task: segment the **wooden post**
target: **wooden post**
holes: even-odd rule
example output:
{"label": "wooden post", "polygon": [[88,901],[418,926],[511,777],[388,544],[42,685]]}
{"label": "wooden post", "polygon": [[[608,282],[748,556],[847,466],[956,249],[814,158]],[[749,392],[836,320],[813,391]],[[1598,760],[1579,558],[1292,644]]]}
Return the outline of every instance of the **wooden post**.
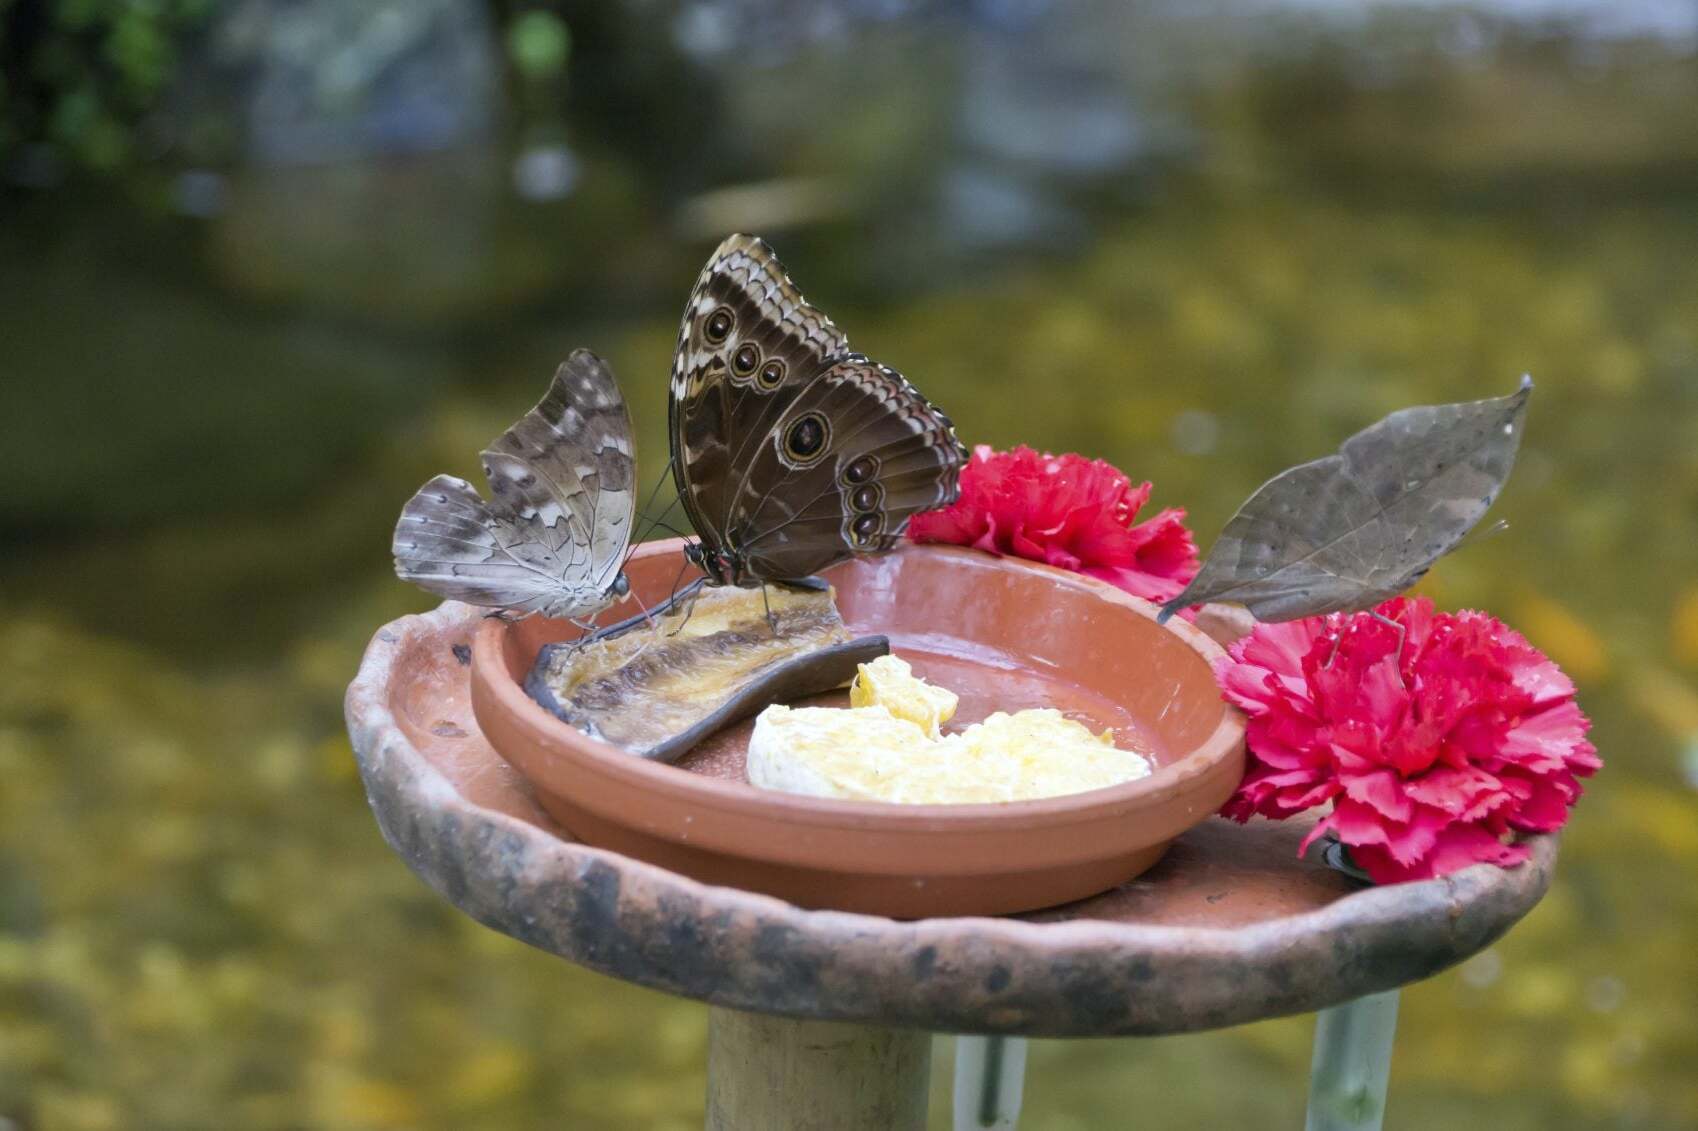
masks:
{"label": "wooden post", "polygon": [[925,1131],[930,1070],[931,1035],[927,1032],[758,1015],[718,1007],[710,1008],[706,1131]]}

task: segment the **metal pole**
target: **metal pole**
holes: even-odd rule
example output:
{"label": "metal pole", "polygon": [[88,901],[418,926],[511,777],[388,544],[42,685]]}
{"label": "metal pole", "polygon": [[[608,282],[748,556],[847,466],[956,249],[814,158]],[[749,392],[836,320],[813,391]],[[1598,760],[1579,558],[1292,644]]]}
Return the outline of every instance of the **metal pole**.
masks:
{"label": "metal pole", "polygon": [[1380,1131],[1384,1114],[1400,992],[1393,990],[1360,998],[1319,1012],[1316,1027],[1306,1131]]}
{"label": "metal pole", "polygon": [[1028,1041],[1023,1037],[994,1037],[960,1036],[956,1038],[953,1095],[953,1131],[983,1131],[987,1129],[1011,1129],[1016,1127],[1022,1101]]}

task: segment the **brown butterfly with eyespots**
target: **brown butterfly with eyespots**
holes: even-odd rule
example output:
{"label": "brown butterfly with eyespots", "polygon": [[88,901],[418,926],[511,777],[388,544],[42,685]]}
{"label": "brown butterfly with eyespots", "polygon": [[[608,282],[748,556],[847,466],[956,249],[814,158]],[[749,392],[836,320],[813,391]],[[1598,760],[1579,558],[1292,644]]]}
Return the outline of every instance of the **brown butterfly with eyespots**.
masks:
{"label": "brown butterfly with eyespots", "polygon": [[673,475],[680,499],[700,540],[685,552],[715,583],[754,587],[769,581],[796,581],[852,556],[887,551],[898,542],[911,515],[953,503],[966,454],[949,421],[898,372],[848,349],[846,337],[822,312],[805,301],[768,246],[758,238],[733,234],[716,249],[699,278],[684,313],[671,379],[669,421]]}

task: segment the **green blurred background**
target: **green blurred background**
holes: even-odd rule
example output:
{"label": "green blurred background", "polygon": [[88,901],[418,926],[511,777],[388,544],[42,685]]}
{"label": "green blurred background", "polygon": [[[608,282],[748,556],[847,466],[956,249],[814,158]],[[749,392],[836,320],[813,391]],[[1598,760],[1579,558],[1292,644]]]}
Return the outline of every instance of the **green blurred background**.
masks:
{"label": "green blurred background", "polygon": [[[522,4],[512,0],[0,0],[0,1131],[144,1129],[681,1128],[700,1126],[706,1010],[579,970],[471,924],[417,882],[378,837],[341,724],[341,695],[374,628],[432,602],[390,574],[388,532],[405,496],[434,471],[473,474],[477,449],[533,402],[570,348],[593,346],[625,379],[650,477],[664,448],[664,377],[685,292],[710,246],[731,229],[763,233],[860,347],[900,368],[950,411],[964,440],[1084,451],[1156,482],[1154,504],[1186,506],[1203,545],[1253,486],[1394,407],[1507,393],[1524,370],[1539,380],[1519,467],[1497,511],[1511,527],[1443,561],[1426,587],[1444,606],[1486,606],[1522,630],[1577,677],[1607,765],[1575,812],[1554,891],[1503,943],[1405,994],[1387,1127],[1698,1128],[1698,116],[1698,6],[1689,1],[1425,3],[820,0]],[[1301,1120],[1312,1020],[1299,1018],[1172,1040],[1035,1043],[1025,1128],[1296,1127]],[[941,1047],[935,1125],[947,1117]]]}

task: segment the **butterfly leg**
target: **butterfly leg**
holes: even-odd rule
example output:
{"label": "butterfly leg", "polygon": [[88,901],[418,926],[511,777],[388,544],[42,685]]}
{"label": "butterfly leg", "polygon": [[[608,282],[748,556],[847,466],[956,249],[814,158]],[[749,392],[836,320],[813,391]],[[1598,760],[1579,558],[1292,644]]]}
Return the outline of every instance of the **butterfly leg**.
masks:
{"label": "butterfly leg", "polygon": [[[1406,638],[1406,627],[1400,622],[1393,620],[1374,610],[1369,610],[1369,616],[1393,629],[1398,635],[1398,645],[1395,655],[1400,671],[1402,660],[1402,653]],[[1329,670],[1341,646],[1344,629],[1340,629],[1333,637],[1333,644],[1327,660],[1322,665],[1323,670]]]}
{"label": "butterfly leg", "polygon": [[1333,642],[1328,658],[1322,666],[1323,670],[1329,670],[1336,657],[1342,642],[1343,633],[1341,629],[1333,635]]}
{"label": "butterfly leg", "polygon": [[667,635],[675,637],[680,634],[687,625],[693,614],[697,599],[703,587],[699,584],[691,586],[677,598],[687,602],[685,615],[679,626]]}
{"label": "butterfly leg", "polygon": [[650,630],[647,637],[639,647],[632,659],[640,658],[656,640],[658,636],[656,623],[650,612],[637,594],[633,591],[631,595],[637,602],[641,611],[639,615],[648,626]]}
{"label": "butterfly leg", "polygon": [[567,617],[568,622],[580,630],[580,636],[564,643],[569,653],[575,653],[600,639],[602,635],[596,624],[596,617],[600,614],[593,614],[586,618]]}
{"label": "butterfly leg", "polygon": [[1396,660],[1400,670],[1402,663],[1402,653],[1406,639],[1406,627],[1402,623],[1393,620],[1376,611],[1371,610],[1370,615],[1376,620],[1390,627],[1396,631],[1398,636],[1398,646],[1396,652]]}
{"label": "butterfly leg", "polygon": [[[689,547],[687,546],[683,562],[671,588],[671,593],[662,607],[668,609],[675,607],[680,597],[679,586],[690,563]],[[693,598],[686,611],[686,615],[677,627],[668,636],[677,636],[683,629],[688,622],[690,616],[693,615],[694,603]]]}
{"label": "butterfly leg", "polygon": [[774,639],[778,639],[778,619],[771,609],[768,597],[767,585],[763,582],[761,586],[761,592],[765,614],[765,618],[773,635]]}

